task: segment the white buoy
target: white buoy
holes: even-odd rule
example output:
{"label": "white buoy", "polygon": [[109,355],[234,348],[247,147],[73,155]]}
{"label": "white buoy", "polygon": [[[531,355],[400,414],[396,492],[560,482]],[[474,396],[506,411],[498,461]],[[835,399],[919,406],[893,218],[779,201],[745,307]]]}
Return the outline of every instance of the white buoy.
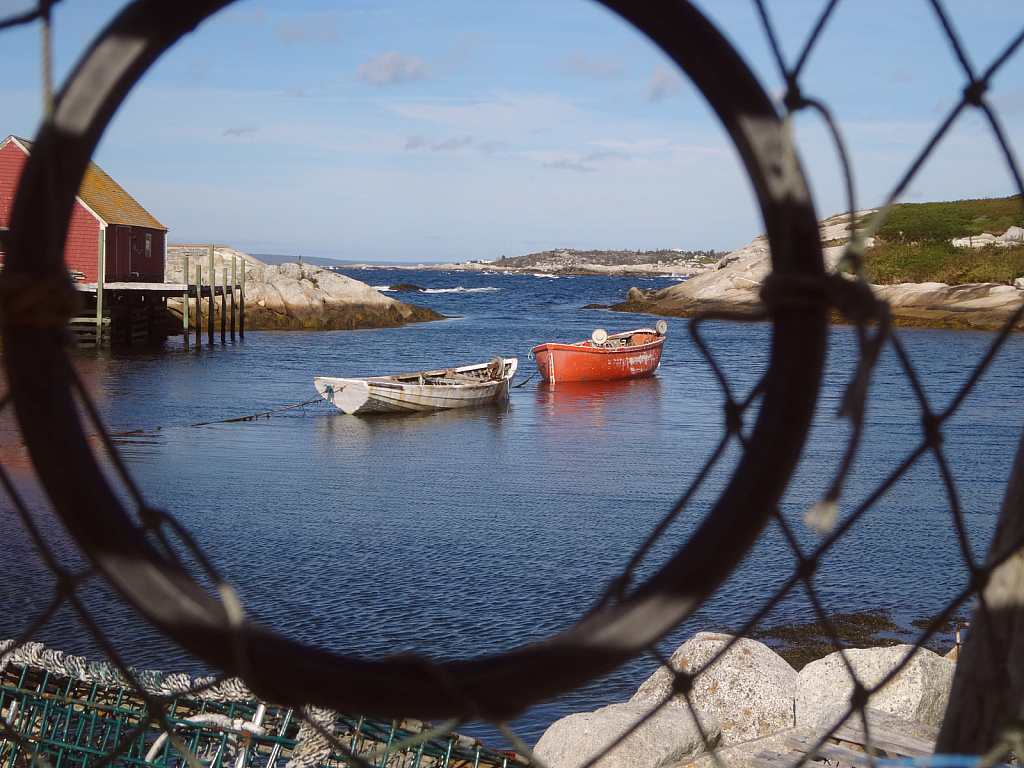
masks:
{"label": "white buoy", "polygon": [[591,339],[594,344],[599,345],[603,344],[607,341],[608,335],[604,329],[599,328],[594,330],[592,334]]}
{"label": "white buoy", "polygon": [[667,330],[667,324],[665,320],[659,319],[655,325],[655,329],[659,335],[665,336]]}

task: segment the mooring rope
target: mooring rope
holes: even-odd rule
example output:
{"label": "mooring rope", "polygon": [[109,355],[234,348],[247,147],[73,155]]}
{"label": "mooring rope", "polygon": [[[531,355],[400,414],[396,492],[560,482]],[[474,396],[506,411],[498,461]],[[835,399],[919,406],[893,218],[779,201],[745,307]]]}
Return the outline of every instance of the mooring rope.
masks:
{"label": "mooring rope", "polygon": [[513,386],[513,388],[518,388],[523,386],[539,374],[539,370],[525,380],[519,384]]}
{"label": "mooring rope", "polygon": [[186,425],[190,427],[197,427],[218,424],[241,422],[255,420],[261,417],[269,417],[273,414],[297,408],[303,407],[307,405],[322,403],[326,401],[319,397],[304,402],[260,413],[245,416],[227,419]]}

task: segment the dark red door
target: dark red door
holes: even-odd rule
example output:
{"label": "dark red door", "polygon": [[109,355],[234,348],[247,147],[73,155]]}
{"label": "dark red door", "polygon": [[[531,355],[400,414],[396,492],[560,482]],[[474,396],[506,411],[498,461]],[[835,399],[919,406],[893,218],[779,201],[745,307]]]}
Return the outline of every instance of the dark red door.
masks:
{"label": "dark red door", "polygon": [[119,282],[125,282],[130,280],[131,227],[117,225],[115,233],[115,277],[108,276],[108,280]]}

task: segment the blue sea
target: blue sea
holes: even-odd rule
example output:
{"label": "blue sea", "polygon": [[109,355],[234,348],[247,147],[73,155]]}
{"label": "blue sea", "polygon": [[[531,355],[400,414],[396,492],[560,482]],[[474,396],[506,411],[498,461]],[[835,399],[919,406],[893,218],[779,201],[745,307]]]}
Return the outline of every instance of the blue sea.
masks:
{"label": "blue sea", "polygon": [[[241,596],[249,614],[281,634],[341,652],[372,657],[408,651],[446,660],[495,653],[567,629],[589,608],[700,470],[722,437],[724,394],[683,319],[668,318],[668,335],[658,375],[645,380],[551,387],[542,381],[527,353],[538,342],[583,340],[598,326],[610,333],[653,324],[656,318],[587,308],[622,301],[629,287],[658,288],[673,284],[672,278],[517,275],[371,269],[346,273],[377,288],[411,282],[427,290],[390,294],[447,315],[447,320],[390,329],[338,332],[247,332],[245,339],[185,348],[179,336],[158,349],[73,352],[75,365],[148,502],[175,514]],[[901,627],[939,612],[968,580],[937,462],[928,455],[905,474],[822,561],[814,580],[815,592],[830,613],[887,609]],[[949,462],[975,558],[984,557],[1024,419],[1024,336],[1015,334],[945,431],[944,455]],[[281,408],[315,398],[312,377],[396,373],[488,361],[494,356],[519,357],[519,373],[506,406],[410,416],[351,417],[323,402],[253,421],[192,426]],[[865,499],[921,442],[921,409],[891,347],[884,353],[872,381],[864,439],[839,506],[843,517]],[[803,514],[828,488],[851,430],[836,413],[857,361],[855,330],[837,325],[831,329],[827,371],[814,427],[780,510],[804,546],[812,547],[819,535],[802,524]],[[659,647],[666,655],[697,630],[739,627],[792,572],[796,558],[773,524],[725,587]],[[0,639],[22,631],[52,595],[53,583],[7,501],[0,506]],[[995,335],[991,333],[910,329],[898,332],[936,411],[949,404]],[[93,583],[83,593],[97,620],[133,665],[173,671],[202,672],[203,664],[160,638],[104,589]],[[744,398],[766,368],[772,330],[769,324],[714,322],[702,334],[738,398]],[[512,725],[529,744],[557,717],[627,699],[657,665],[649,655],[582,689],[534,708]],[[0,415],[0,455],[39,518],[41,528],[67,562],[81,562],[36,491],[10,413]],[[733,447],[639,573],[651,573],[698,525],[733,472],[739,453]],[[54,647],[100,659],[100,651],[70,611],[64,609],[35,635]],[[767,623],[812,619],[808,598],[799,589],[769,616]],[[494,729],[477,722],[459,729],[501,747]]]}

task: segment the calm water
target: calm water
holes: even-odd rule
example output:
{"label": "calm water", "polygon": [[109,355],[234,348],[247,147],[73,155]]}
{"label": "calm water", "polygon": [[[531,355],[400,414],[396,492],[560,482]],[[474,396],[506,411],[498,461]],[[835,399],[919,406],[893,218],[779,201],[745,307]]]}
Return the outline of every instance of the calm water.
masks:
{"label": "calm water", "polygon": [[[515,276],[371,271],[350,273],[374,286],[413,281],[430,292],[395,295],[457,318],[397,329],[322,333],[254,333],[241,342],[182,351],[180,338],[147,353],[78,352],[77,365],[150,503],[174,511],[242,596],[248,611],[281,633],[337,650],[374,656],[409,650],[445,659],[500,651],[569,627],[598,595],[698,471],[721,437],[723,396],[688,333],[688,321],[671,319],[661,368],[654,379],[548,388],[537,376],[513,392],[508,407],[397,417],[351,418],[324,404],[253,422],[191,427],[187,425],[264,411],[314,398],[313,376],[403,372],[519,356],[521,384],[536,370],[527,351],[544,340],[575,341],[601,326],[612,332],[653,323],[654,318],[580,309],[587,304],[620,302],[630,286],[663,287],[668,279]],[[924,460],[895,486],[823,563],[814,584],[829,611],[890,609],[901,622],[933,614],[967,582],[934,460]],[[991,531],[1021,427],[1023,337],[1017,335],[948,430],[945,444],[977,552]],[[918,407],[890,352],[875,374],[867,433],[842,507],[847,512],[912,450],[920,436]],[[850,328],[833,328],[829,367],[816,426],[782,510],[808,546],[816,537],[800,524],[801,516],[829,484],[849,430],[833,417],[855,361]],[[736,575],[698,615],[663,644],[666,653],[699,629],[738,625],[790,574],[794,558],[771,528]],[[0,580],[0,637],[13,636],[42,607],[51,584],[5,502],[0,521],[6,576]],[[948,402],[992,338],[990,334],[916,330],[901,335],[937,407]],[[104,627],[137,665],[197,672],[200,663],[163,643],[97,586],[87,595]],[[534,709],[514,725],[532,743],[556,717],[628,698],[655,665],[646,658],[577,693]],[[705,330],[711,346],[737,392],[746,392],[765,368],[770,326],[716,324]],[[695,527],[732,470],[733,454],[654,554],[648,571]],[[37,637],[65,650],[98,655],[72,616],[62,612]],[[27,470],[8,420],[1,455],[33,498]],[[808,618],[808,602],[799,596],[781,605],[771,622]],[[76,556],[44,513],[41,525],[70,561]],[[461,729],[497,743],[486,725]]]}

